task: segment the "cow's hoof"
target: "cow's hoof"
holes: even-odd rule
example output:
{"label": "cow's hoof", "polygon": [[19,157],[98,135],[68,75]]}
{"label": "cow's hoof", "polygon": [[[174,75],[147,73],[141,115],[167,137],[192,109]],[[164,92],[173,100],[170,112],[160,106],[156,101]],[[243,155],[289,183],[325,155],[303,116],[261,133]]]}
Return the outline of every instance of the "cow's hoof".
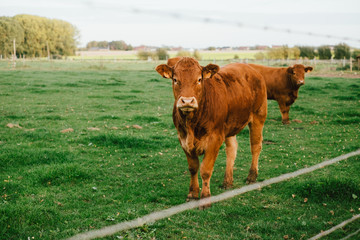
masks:
{"label": "cow's hoof", "polygon": [[233,184],[231,183],[226,183],[224,182],[221,186],[221,188],[225,189],[229,189],[233,187]]}
{"label": "cow's hoof", "polygon": [[247,179],[246,182],[246,184],[249,184],[247,185],[252,184],[256,182],[256,180],[251,180]]}
{"label": "cow's hoof", "polygon": [[246,184],[250,184],[255,183],[257,178],[257,174],[255,173],[250,172],[246,180]]}
{"label": "cow's hoof", "polygon": [[186,199],[186,202],[195,201],[195,200],[199,200],[198,193],[197,195],[195,194],[189,193]]}
{"label": "cow's hoof", "polygon": [[290,123],[290,121],[288,120],[282,120],[282,124],[285,125],[291,124]]}
{"label": "cow's hoof", "polygon": [[199,200],[199,198],[193,197],[187,197],[186,200],[186,202],[195,201]]}

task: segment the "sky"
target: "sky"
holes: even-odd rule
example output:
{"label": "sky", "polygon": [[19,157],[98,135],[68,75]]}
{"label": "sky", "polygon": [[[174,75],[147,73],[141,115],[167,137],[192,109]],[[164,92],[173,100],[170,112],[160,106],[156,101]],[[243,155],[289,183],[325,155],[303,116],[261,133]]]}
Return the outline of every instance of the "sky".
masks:
{"label": "sky", "polygon": [[[287,45],[291,47],[296,45],[307,46],[334,45],[344,42],[353,47],[360,48],[360,0],[239,0],[180,0],[176,1],[164,0],[57,0],[0,0],[0,16],[14,16],[18,14],[30,14],[55,19],[65,20],[78,28],[80,32],[79,47],[84,47],[90,41],[107,41],[122,40],[133,46],[145,45],[152,46],[180,46],[186,48],[206,48],[211,46],[220,47],[228,46]],[[333,37],[325,37],[329,34]]]}

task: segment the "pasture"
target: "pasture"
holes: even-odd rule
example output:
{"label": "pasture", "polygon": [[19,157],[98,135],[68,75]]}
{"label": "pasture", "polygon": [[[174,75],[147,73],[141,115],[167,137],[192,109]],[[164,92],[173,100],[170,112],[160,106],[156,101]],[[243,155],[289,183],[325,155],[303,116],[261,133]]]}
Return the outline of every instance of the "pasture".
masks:
{"label": "pasture", "polygon": [[[188,192],[189,178],[186,159],[177,139],[177,133],[172,122],[173,95],[170,81],[159,76],[154,69],[159,62],[51,62],[17,62],[17,70],[9,70],[9,63],[2,61],[0,67],[0,239],[63,239],[82,232],[136,218],[152,212],[183,203]],[[306,239],[332,227],[360,212],[360,157],[357,156],[309,174],[219,203],[204,211],[191,210],[134,230],[118,233],[105,239]],[[273,101],[268,101],[268,116],[265,124],[263,148],[259,161],[259,181],[297,170],[358,149],[360,145],[360,78],[332,78],[316,76],[316,70],[306,77],[306,82],[299,92],[299,97],[290,110],[291,125],[282,125],[277,103]],[[234,188],[244,186],[251,161],[249,142],[249,132],[247,128],[237,136],[239,148],[234,171]],[[215,164],[211,190],[213,196],[225,191],[221,187],[225,170],[225,152],[223,147]],[[359,228],[359,220],[322,239],[338,239],[346,236]]]}

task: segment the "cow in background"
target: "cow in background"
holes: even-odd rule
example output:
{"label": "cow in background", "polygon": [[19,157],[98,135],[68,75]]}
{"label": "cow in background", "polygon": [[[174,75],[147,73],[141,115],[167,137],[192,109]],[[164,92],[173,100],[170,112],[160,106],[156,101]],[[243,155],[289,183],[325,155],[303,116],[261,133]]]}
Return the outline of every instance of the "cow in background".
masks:
{"label": "cow in background", "polygon": [[[262,133],[267,113],[266,86],[262,76],[252,68],[245,64],[235,63],[220,68],[214,64],[209,64],[203,68],[194,58],[184,57],[176,62],[174,66],[163,64],[156,67],[156,71],[165,78],[171,79],[174,97],[173,116],[173,121],[178,133],[178,138],[187,158],[189,170],[191,174],[189,192],[186,200],[199,199],[199,190],[198,173],[199,167],[202,180],[201,198],[210,197],[210,179],[212,175],[214,164],[220,148],[224,141],[226,145],[226,170],[223,184],[225,188],[233,186],[233,167],[237,152],[237,146],[236,135],[248,125],[250,130],[250,141],[252,157],[252,161],[246,183],[254,183],[258,175],[258,160],[262,146]],[[200,166],[199,155],[205,155]],[[207,203],[202,208],[208,207],[212,203]]]}
{"label": "cow in background", "polygon": [[172,58],[169,58],[167,61],[167,65],[171,67],[174,67],[175,65],[182,57],[176,57]]}
{"label": "cow in background", "polygon": [[301,64],[296,64],[291,67],[269,67],[260,65],[252,64],[248,64],[253,68],[263,75],[266,84],[267,92],[267,99],[277,100],[282,117],[282,124],[290,124],[289,115],[290,107],[295,101],[298,97],[298,92],[300,87],[305,84],[305,73],[312,71],[314,69],[310,66],[305,67],[305,66]]}

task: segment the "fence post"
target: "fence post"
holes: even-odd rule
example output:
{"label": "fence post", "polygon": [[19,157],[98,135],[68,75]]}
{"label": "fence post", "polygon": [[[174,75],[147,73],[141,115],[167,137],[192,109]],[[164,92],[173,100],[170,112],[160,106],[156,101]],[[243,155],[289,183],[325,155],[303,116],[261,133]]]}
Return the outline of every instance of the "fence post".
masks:
{"label": "fence post", "polygon": [[47,50],[48,60],[50,60],[50,51],[48,41],[46,43]]}
{"label": "fence post", "polygon": [[352,72],[352,57],[350,55],[350,72]]}
{"label": "fence post", "polygon": [[343,63],[343,67],[345,67],[346,63],[346,58],[344,56]]}
{"label": "fence post", "polygon": [[14,49],[13,58],[13,69],[15,69],[16,65],[15,58],[16,60],[16,40],[14,37],[13,42],[13,51]]}
{"label": "fence post", "polygon": [[316,57],[314,55],[314,66],[316,66]]}

